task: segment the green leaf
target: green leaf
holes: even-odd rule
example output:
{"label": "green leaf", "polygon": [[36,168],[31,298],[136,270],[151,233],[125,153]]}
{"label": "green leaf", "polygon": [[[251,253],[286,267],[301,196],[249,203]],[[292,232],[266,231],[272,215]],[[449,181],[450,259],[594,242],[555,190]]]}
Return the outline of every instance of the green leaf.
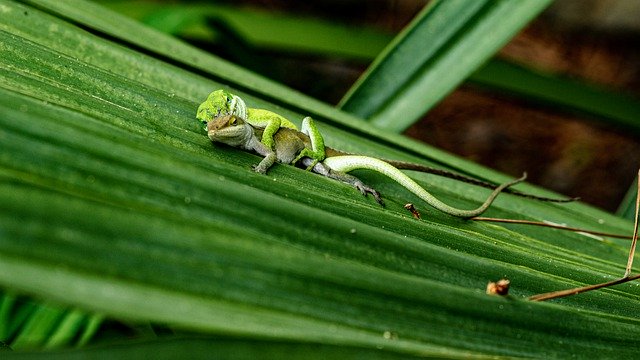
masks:
{"label": "green leaf", "polygon": [[14,337],[16,333],[34,311],[34,304],[30,302],[22,303],[18,301],[18,297],[12,294],[7,294],[2,295],[2,301],[0,304],[0,319],[3,319],[0,323],[0,340],[6,341],[10,338]]}
{"label": "green leaf", "polygon": [[414,20],[377,58],[367,71],[340,102],[340,108],[368,120],[378,127],[396,132],[400,132],[407,128],[460,84],[491,57],[524,26],[552,1],[544,0],[493,1],[448,0],[431,2]]}
{"label": "green leaf", "polygon": [[93,348],[33,353],[10,353],[6,355],[5,359],[87,359],[130,359],[137,358],[172,359],[188,357],[190,359],[211,359],[213,353],[216,358],[235,359],[281,359],[285,358],[316,359],[411,359],[420,358],[381,349],[371,349],[362,347],[329,345],[318,343],[301,343],[260,339],[239,339],[225,338],[187,337],[183,336],[166,338],[160,340],[120,343],[115,346],[104,346]]}
{"label": "green leaf", "polygon": [[628,190],[623,199],[616,212],[616,214],[624,218],[632,220],[635,218],[637,193],[638,191],[638,179],[636,178],[633,183]]}
{"label": "green leaf", "polygon": [[525,69],[518,65],[504,61],[495,60],[486,64],[482,69],[471,75],[469,79],[472,83],[528,100],[557,106],[589,115],[594,119],[600,119],[608,124],[640,132],[640,102],[636,99],[627,95],[604,90],[598,87],[561,78],[541,72],[536,72],[531,69]]}
{"label": "green leaf", "polygon": [[0,339],[6,341],[14,350],[20,350],[38,348],[56,348],[67,346],[85,344],[97,330],[101,322],[102,317],[98,315],[88,316],[76,309],[71,310],[48,304],[36,304],[9,294],[4,294],[0,307]]}
{"label": "green leaf", "polygon": [[[354,60],[366,60],[376,56],[392,38],[390,34],[371,28],[341,25],[311,17],[289,15],[244,8],[211,4],[203,5],[170,5],[160,6],[153,2],[153,7],[144,16],[144,23],[164,32],[201,40],[216,41],[218,34],[207,26],[207,20],[212,19],[222,22],[236,32],[244,41],[258,48],[264,48],[275,51],[348,58]],[[128,1],[123,4],[127,10],[133,5]],[[112,8],[114,4],[106,4]]]}
{"label": "green leaf", "polygon": [[[506,356],[522,357],[637,356],[639,331],[637,285],[625,285],[546,304],[528,302],[521,297],[622,275],[627,243],[615,240],[597,241],[583,235],[530,227],[504,227],[453,218],[429,209],[405,190],[381,176],[360,171],[357,175],[381,191],[388,207],[382,208],[350,187],[290,166],[275,166],[266,177],[249,169],[260,158],[231,148],[211,145],[193,114],[210,90],[223,87],[241,94],[250,106],[269,108],[297,121],[309,113],[319,119],[328,144],[344,150],[462,169],[499,182],[504,176],[403,138],[366,127],[367,123],[208,56],[195,60],[197,51],[126,21],[79,1],[62,10],[67,2],[38,2],[38,8],[0,0],[0,10],[8,21],[0,23],[0,213],[0,283],[4,288],[130,321],[154,321],[177,329],[247,341],[278,351],[280,344],[319,344],[351,358],[383,348],[389,356],[473,357]],[[490,215],[545,220],[615,232],[630,232],[632,223],[581,204],[550,204],[501,195]],[[470,209],[483,200],[488,191],[429,175],[415,174],[415,179],[449,204]],[[511,299],[484,295],[486,282],[507,275],[513,284]],[[417,205],[425,219],[417,222],[402,206],[409,201]],[[132,44],[144,38],[159,46],[143,54]],[[184,58],[169,57],[163,44],[171,44]],[[518,189],[543,194],[547,192],[525,184]],[[111,29],[121,23],[129,32]],[[219,62],[221,67],[199,67]]]}

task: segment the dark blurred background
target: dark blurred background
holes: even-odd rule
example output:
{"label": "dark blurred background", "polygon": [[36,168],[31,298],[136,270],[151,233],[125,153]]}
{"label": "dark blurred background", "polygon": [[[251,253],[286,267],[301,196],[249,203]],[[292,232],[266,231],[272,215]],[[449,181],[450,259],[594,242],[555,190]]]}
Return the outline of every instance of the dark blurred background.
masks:
{"label": "dark blurred background", "polygon": [[[579,196],[586,202],[614,212],[635,179],[640,164],[640,141],[637,133],[591,118],[514,97],[507,93],[498,93],[467,82],[405,132],[409,136],[514,176],[527,171],[531,182],[570,196]],[[499,52],[499,57],[541,71],[575,79],[640,98],[640,0],[558,0]],[[232,41],[206,43],[194,38],[188,40],[200,47],[325,102],[336,104],[366,68],[370,60],[347,59],[330,56],[317,56],[302,52],[289,52],[271,48],[252,48],[242,41],[227,24],[213,20],[209,24]],[[292,0],[243,0],[218,3],[264,10],[276,14],[283,13],[299,15],[301,19],[324,19],[341,24],[376,30],[393,38],[429,1],[407,0],[379,0],[365,1],[343,0],[304,2]]]}

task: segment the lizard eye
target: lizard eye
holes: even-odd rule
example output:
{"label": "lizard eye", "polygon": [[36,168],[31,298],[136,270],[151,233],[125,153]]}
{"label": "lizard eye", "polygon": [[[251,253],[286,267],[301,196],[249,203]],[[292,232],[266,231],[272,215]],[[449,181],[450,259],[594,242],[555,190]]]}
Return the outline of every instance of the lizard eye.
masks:
{"label": "lizard eye", "polygon": [[234,115],[229,121],[229,125],[234,126],[237,124],[237,119]]}

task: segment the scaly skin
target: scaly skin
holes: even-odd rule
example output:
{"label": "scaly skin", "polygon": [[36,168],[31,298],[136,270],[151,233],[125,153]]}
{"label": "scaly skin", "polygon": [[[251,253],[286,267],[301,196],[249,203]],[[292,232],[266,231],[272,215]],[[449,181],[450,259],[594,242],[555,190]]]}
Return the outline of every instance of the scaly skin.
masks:
{"label": "scaly skin", "polygon": [[520,178],[500,185],[495,189],[481,206],[472,210],[457,209],[446,204],[439,200],[410,178],[396,168],[384,161],[374,158],[364,156],[352,155],[328,157],[323,163],[336,172],[346,173],[353,170],[360,169],[366,169],[375,171],[385,175],[391,178],[416,195],[433,207],[441,211],[454,216],[465,218],[471,218],[479,215],[486,211],[501,191],[526,179],[526,173]]}
{"label": "scaly skin", "polygon": [[437,209],[453,216],[468,218],[480,215],[487,209],[502,190],[525,179],[525,175],[519,179],[498,186],[481,206],[472,210],[457,209],[443,203],[395,167],[381,160],[365,156],[341,155],[329,157],[321,161],[305,156],[299,155],[312,146],[312,138],[301,132],[288,128],[280,128],[273,136],[274,148],[269,148],[259,140],[262,130],[254,128],[251,124],[234,115],[226,115],[218,117],[207,123],[207,134],[212,141],[222,143],[260,154],[265,158],[255,167],[255,171],[265,173],[276,161],[281,163],[294,165],[299,162],[314,172],[349,184],[355,187],[363,194],[372,194],[382,206],[382,201],[378,193],[347,172],[357,169],[367,169],[379,172],[389,177],[418,196],[427,203]]}
{"label": "scaly skin", "polygon": [[[297,129],[295,125],[281,115],[262,109],[247,108],[243,100],[239,97],[224,90],[216,90],[211,93],[203,103],[199,106],[196,117],[205,125],[217,117],[228,115],[234,115],[246,121],[255,128],[261,131],[262,135],[260,142],[270,149],[274,150],[274,136],[280,128]],[[303,118],[302,131],[307,137],[307,145],[291,163],[295,164],[305,157],[314,159],[306,165],[308,170],[315,164],[328,157],[340,155],[356,155],[325,147],[323,137],[316,128],[311,118]],[[393,160],[381,159],[398,169],[418,171],[442,176],[491,189],[496,189],[498,185],[455,173],[414,163]],[[507,188],[502,191],[519,196],[549,202],[570,202],[580,199],[576,198],[562,199],[543,197],[527,194]],[[257,171],[264,172],[267,168],[263,166],[256,166]]]}
{"label": "scaly skin", "polygon": [[[286,128],[297,130],[297,127],[287,119],[280,115],[264,109],[247,108],[245,102],[239,97],[233,94],[223,90],[216,90],[209,94],[206,100],[199,106],[196,116],[200,121],[206,124],[214,120],[215,118],[227,115],[234,115],[247,122],[256,129],[262,129],[261,143],[270,149],[274,149],[274,136],[280,128]],[[324,141],[315,127],[311,118],[307,117],[303,119],[302,128],[302,132],[308,135],[312,139],[311,146],[302,150],[297,159],[298,160],[305,156],[313,159],[317,162],[323,160],[325,155],[324,148]],[[262,170],[258,165],[257,169]]]}

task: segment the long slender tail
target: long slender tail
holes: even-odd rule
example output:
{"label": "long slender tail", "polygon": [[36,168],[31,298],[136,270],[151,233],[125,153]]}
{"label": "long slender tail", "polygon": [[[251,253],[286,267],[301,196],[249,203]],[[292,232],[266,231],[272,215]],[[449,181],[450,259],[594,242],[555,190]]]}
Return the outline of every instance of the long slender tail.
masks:
{"label": "long slender tail", "polygon": [[374,158],[363,156],[348,156],[336,156],[325,159],[323,163],[335,171],[348,172],[357,169],[366,169],[376,171],[391,178],[419,197],[433,207],[441,211],[454,216],[465,218],[470,218],[481,214],[488,209],[500,192],[509,187],[526,179],[526,173],[520,178],[497,186],[494,190],[481,206],[475,209],[471,210],[458,209],[448,205],[436,198],[422,187],[395,167],[384,161]]}
{"label": "long slender tail", "polygon": [[[486,188],[491,189],[496,189],[499,185],[449,171],[415,163],[395,160],[383,159],[379,159],[386,162],[398,169],[415,171],[427,173],[448,178]],[[551,198],[524,193],[513,189],[507,188],[502,191],[516,196],[547,202],[563,203],[576,201],[580,199],[579,197],[567,198]],[[358,156],[358,155],[341,151],[327,147],[325,149],[327,157],[344,156],[349,155]]]}
{"label": "long slender tail", "polygon": [[[482,187],[492,189],[496,189],[499,185],[448,171],[427,166],[409,162],[390,160],[383,160],[398,169],[423,172],[445,177]],[[552,198],[540,196],[524,193],[514,189],[509,188],[505,188],[503,192],[522,197],[547,202],[563,203],[576,201],[580,199],[579,197],[575,197],[562,199],[558,198]]]}

